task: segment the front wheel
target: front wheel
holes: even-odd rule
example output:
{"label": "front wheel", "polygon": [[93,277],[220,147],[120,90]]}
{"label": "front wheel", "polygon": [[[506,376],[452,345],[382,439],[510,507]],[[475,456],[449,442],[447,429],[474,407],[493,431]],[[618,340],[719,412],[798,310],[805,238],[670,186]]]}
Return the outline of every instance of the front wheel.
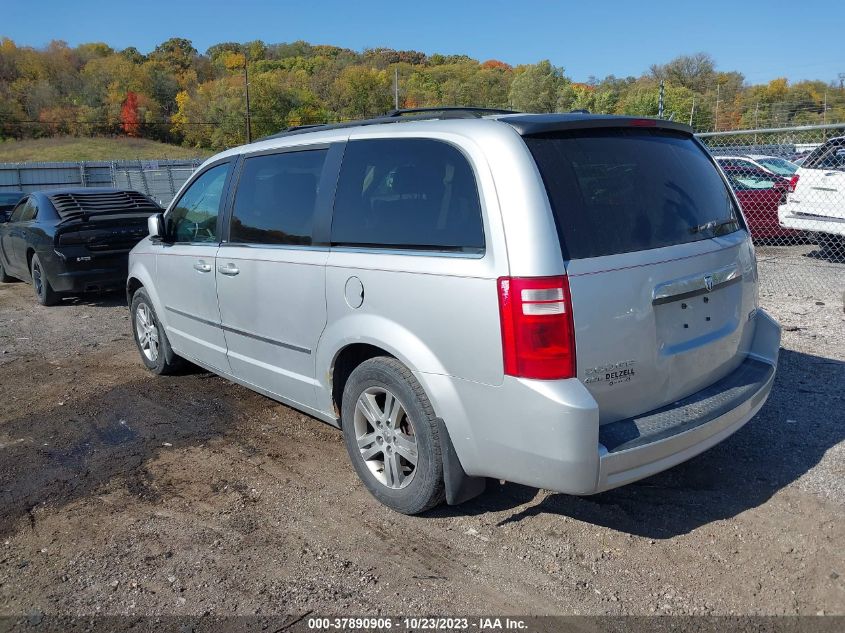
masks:
{"label": "front wheel", "polygon": [[342,427],[349,456],[358,475],[373,496],[386,506],[405,514],[417,514],[442,503],[445,499],[441,446],[436,418],[431,404],[421,386],[409,369],[393,357],[376,357],[361,364],[351,374],[344,389],[342,404]]}
{"label": "front wheel", "polygon": [[31,265],[31,275],[33,287],[35,291],[36,297],[40,304],[46,306],[51,306],[58,305],[61,301],[61,295],[54,291],[37,254],[32,256]]}
{"label": "front wheel", "polygon": [[173,352],[163,327],[146,292],[142,289],[137,291],[133,296],[130,308],[133,335],[142,360],[146,367],[155,374],[164,375],[176,373],[183,367],[183,360]]}

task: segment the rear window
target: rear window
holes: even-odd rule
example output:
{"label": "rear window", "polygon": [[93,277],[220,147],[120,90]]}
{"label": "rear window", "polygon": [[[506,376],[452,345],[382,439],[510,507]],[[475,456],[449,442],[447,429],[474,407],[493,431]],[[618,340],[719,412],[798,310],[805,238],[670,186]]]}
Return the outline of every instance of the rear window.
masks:
{"label": "rear window", "polygon": [[845,138],[837,138],[829,141],[823,145],[815,149],[805,160],[802,167],[810,169],[837,170],[845,171]]}
{"label": "rear window", "polygon": [[668,130],[613,128],[607,129],[566,132],[526,138],[526,142],[537,164],[545,184],[560,236],[565,259],[578,259],[645,250],[687,243],[730,233],[740,229],[739,217],[727,186],[705,152],[688,136]]}
{"label": "rear window", "polygon": [[345,151],[337,189],[331,233],[331,244],[381,248],[441,251],[478,252],[484,249],[483,226],[478,192],[474,174],[467,160],[459,150],[444,142],[428,139],[374,139],[350,141]]}

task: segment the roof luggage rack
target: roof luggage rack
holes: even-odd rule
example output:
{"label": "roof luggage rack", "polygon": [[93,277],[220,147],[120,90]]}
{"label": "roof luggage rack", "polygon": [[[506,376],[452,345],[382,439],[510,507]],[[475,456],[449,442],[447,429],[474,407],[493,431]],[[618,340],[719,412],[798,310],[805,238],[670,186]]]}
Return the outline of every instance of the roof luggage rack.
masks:
{"label": "roof luggage rack", "polygon": [[472,119],[490,115],[519,114],[519,112],[506,109],[485,108],[454,106],[436,106],[432,107],[413,108],[393,110],[382,116],[365,119],[342,122],[338,123],[310,124],[289,127],[281,132],[259,139],[265,140],[283,137],[315,131],[338,129],[361,126],[391,123],[395,123],[412,120],[465,119]]}

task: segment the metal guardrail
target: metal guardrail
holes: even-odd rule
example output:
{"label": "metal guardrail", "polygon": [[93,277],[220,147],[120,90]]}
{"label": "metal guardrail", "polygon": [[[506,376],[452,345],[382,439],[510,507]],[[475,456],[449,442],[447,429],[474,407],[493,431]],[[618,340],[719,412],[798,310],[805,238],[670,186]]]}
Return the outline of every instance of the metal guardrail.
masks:
{"label": "metal guardrail", "polygon": [[170,160],[102,161],[25,163],[0,163],[0,192],[15,190],[29,192],[38,190],[73,187],[112,187],[133,189],[142,192],[164,205],[170,202],[181,186],[201,163],[202,159]]}

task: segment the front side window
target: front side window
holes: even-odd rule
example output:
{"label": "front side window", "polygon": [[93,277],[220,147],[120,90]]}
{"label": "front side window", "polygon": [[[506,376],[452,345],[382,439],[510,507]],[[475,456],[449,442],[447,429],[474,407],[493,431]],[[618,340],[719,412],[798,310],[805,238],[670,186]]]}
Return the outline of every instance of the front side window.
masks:
{"label": "front side window", "polygon": [[310,245],[312,241],[312,232],[319,180],[328,150],[321,149],[289,152],[251,157],[245,160],[238,182],[231,223],[229,241],[233,243]]}
{"label": "front side window", "polygon": [[217,219],[220,211],[226,179],[230,169],[230,163],[224,163],[211,168],[198,177],[183,194],[177,203],[166,215],[166,233],[171,242],[218,242]]}
{"label": "front side window", "polygon": [[345,152],[337,189],[331,233],[332,245],[479,253],[485,248],[480,202],[474,173],[467,160],[459,150],[444,142],[428,139],[370,139],[349,142]]}

